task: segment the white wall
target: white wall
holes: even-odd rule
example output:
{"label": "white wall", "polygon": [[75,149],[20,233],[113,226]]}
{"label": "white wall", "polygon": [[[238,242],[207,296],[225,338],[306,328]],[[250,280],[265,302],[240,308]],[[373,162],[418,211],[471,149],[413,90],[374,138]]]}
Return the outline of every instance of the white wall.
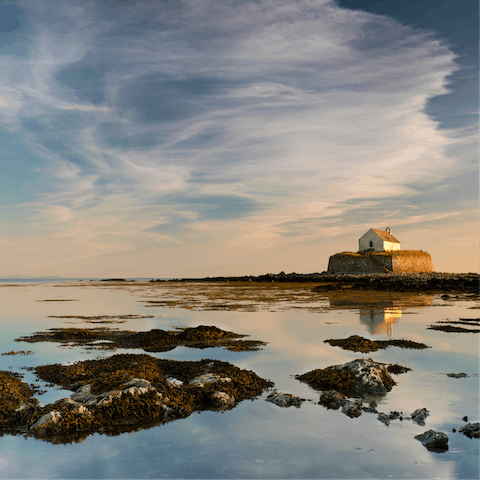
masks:
{"label": "white wall", "polygon": [[385,241],[384,242],[384,251],[391,251],[400,250],[400,243],[396,243]]}
{"label": "white wall", "polygon": [[[367,251],[371,250],[379,252],[384,251],[383,241],[371,228],[359,239],[359,251]],[[369,246],[372,241],[373,247]]]}

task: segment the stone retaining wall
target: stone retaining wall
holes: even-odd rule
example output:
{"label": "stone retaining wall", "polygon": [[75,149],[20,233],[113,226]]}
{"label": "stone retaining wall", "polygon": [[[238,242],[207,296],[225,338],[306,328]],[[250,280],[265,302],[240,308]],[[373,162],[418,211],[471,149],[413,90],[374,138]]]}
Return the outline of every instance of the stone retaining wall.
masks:
{"label": "stone retaining wall", "polygon": [[434,272],[432,259],[428,253],[414,250],[409,251],[389,252],[364,252],[360,253],[346,252],[335,254],[329,258],[328,273],[374,273],[429,272]]}

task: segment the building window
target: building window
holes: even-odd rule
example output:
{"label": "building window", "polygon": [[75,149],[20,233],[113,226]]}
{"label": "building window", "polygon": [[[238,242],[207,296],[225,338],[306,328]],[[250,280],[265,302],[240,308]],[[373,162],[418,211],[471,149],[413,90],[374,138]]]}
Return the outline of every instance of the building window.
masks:
{"label": "building window", "polygon": [[373,241],[370,241],[369,243],[369,247],[373,247]]}

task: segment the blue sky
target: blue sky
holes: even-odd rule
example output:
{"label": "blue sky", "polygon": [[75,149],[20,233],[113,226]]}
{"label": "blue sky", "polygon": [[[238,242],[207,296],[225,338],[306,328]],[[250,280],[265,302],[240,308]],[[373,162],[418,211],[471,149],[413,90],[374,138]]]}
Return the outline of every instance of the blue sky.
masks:
{"label": "blue sky", "polygon": [[478,271],[478,2],[424,1],[291,0],[1,1],[0,6],[0,243],[2,247],[2,275],[20,274],[76,276],[143,276],[164,277],[256,274],[281,271],[320,272],[326,269],[329,254],[357,250],[358,238],[369,228],[391,228],[404,247],[431,252],[436,271]]}

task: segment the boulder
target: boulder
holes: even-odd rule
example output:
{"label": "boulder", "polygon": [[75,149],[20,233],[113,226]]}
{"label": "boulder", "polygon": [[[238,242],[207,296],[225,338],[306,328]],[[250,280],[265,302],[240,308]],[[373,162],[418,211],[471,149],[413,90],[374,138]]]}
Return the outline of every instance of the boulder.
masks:
{"label": "boulder", "polygon": [[80,402],[85,402],[88,397],[91,396],[91,386],[92,385],[89,384],[85,385],[81,386],[83,387],[78,388],[76,392],[71,395],[70,397],[73,401]]}
{"label": "boulder", "polygon": [[362,403],[361,401],[357,401],[353,402],[354,401],[345,400],[345,401],[342,407],[342,412],[351,418],[355,418],[361,416],[362,414]]}
{"label": "boulder", "polygon": [[231,407],[235,405],[235,400],[234,396],[228,395],[227,393],[220,391],[218,391],[213,393],[212,398],[215,406],[222,409]]}
{"label": "boulder", "polygon": [[344,403],[346,399],[344,395],[334,390],[330,390],[330,391],[322,393],[320,397],[319,403],[325,406],[330,409],[337,409],[341,407]]}
{"label": "boulder", "polygon": [[42,416],[33,426],[32,425],[30,430],[37,436],[42,436],[46,435],[48,427],[56,425],[62,417],[59,411],[52,411]]}
{"label": "boulder", "polygon": [[144,379],[134,378],[122,385],[124,386],[122,387],[127,388],[131,387],[142,388],[151,389],[153,388],[150,381]]}
{"label": "boulder", "polygon": [[319,404],[323,405],[330,409],[338,409],[342,406],[342,412],[351,418],[359,417],[362,413],[362,403],[360,400],[354,401],[349,400],[342,394],[334,390],[332,390],[322,394],[319,401]]}
{"label": "boulder", "polygon": [[414,411],[411,415],[411,419],[419,425],[424,426],[425,426],[425,420],[428,415],[429,415],[429,411],[425,408],[421,408],[423,409],[418,409]]}
{"label": "boulder", "polygon": [[363,411],[368,412],[374,413],[378,413],[376,408],[377,406],[377,402],[374,400],[372,400],[369,404],[369,406],[367,407],[363,406],[362,409]]}
{"label": "boulder", "polygon": [[451,373],[445,374],[449,377],[456,378],[466,378],[470,376],[463,372],[461,373]]}
{"label": "boulder", "polygon": [[377,418],[377,419],[383,423],[388,426],[390,423],[390,419],[389,415],[385,414],[386,413],[379,412]]}
{"label": "boulder", "polygon": [[463,433],[470,438],[480,438],[480,431],[479,424],[478,422],[476,423],[468,423],[464,426],[458,429],[459,432]]}
{"label": "boulder", "polygon": [[287,408],[291,406],[294,406],[298,408],[302,405],[300,404],[305,401],[305,399],[291,395],[293,394],[286,394],[276,390],[269,394],[265,400],[283,408]]}
{"label": "boulder", "polygon": [[227,377],[222,377],[219,375],[210,373],[206,373],[208,374],[201,375],[194,378],[189,382],[189,385],[202,388],[206,385],[219,382],[231,382],[231,378]]}
{"label": "boulder", "polygon": [[422,434],[414,436],[414,438],[420,441],[427,449],[431,451],[442,452],[448,450],[448,437],[445,433],[439,432],[432,430],[428,430]]}
{"label": "boulder", "polygon": [[385,364],[375,362],[371,359],[366,359],[360,358],[344,364],[332,366],[322,369],[313,370],[304,374],[295,376],[295,378],[310,385],[313,388],[326,391],[335,390],[343,394],[356,397],[382,395],[386,394],[396,383],[391,376]]}
{"label": "boulder", "polygon": [[110,404],[113,400],[121,397],[123,393],[121,390],[112,390],[101,394],[97,396],[92,396],[86,403],[87,406],[106,406]]}
{"label": "boulder", "polygon": [[330,367],[335,370],[349,370],[354,376],[357,383],[355,389],[358,396],[369,395],[382,395],[391,390],[392,386],[396,384],[385,365],[375,362],[370,358],[368,359],[357,359],[346,364]]}

